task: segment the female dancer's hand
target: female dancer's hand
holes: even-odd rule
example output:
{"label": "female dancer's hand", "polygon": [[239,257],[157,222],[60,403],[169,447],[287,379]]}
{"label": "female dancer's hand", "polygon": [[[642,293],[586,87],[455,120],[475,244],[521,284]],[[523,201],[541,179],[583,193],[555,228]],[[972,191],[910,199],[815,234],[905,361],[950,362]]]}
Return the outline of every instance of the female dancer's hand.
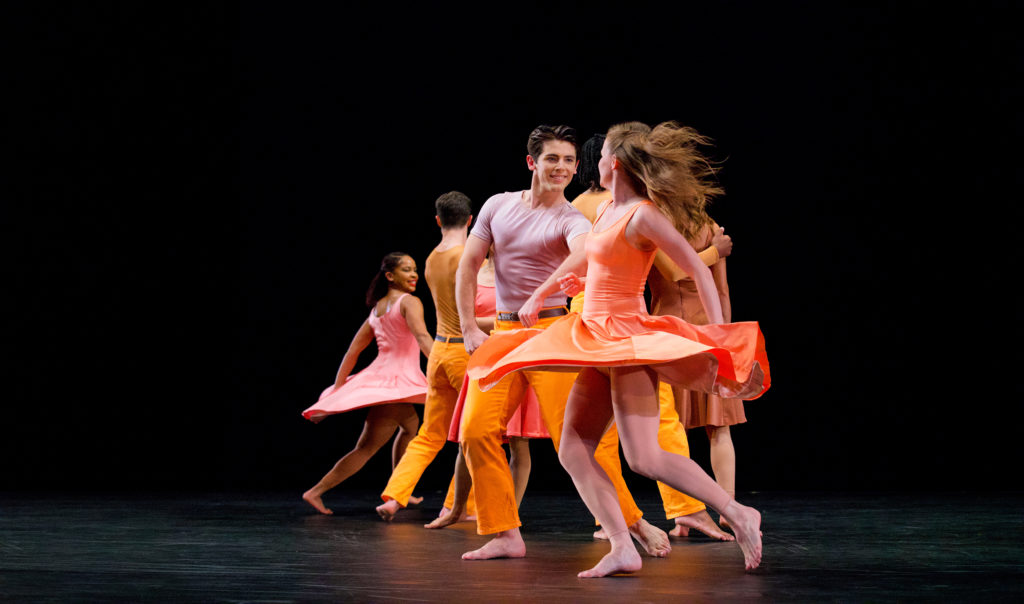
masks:
{"label": "female dancer's hand", "polygon": [[572,297],[576,295],[584,289],[586,277],[579,277],[574,273],[570,272],[558,279],[558,282],[561,289],[566,295]]}

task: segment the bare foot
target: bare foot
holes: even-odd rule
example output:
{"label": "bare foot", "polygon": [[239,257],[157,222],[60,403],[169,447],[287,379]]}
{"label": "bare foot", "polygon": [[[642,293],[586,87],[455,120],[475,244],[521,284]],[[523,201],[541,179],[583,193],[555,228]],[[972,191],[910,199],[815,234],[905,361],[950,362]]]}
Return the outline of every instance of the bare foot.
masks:
{"label": "bare foot", "polygon": [[642,518],[628,528],[629,533],[646,552],[655,557],[665,557],[671,552],[671,545],[667,535],[664,531],[652,525]]}
{"label": "bare foot", "polygon": [[418,505],[423,502],[423,497],[421,496],[414,496],[414,495],[409,497],[408,501],[408,505]]}
{"label": "bare foot", "polygon": [[594,568],[578,573],[578,577],[585,578],[603,577],[615,574],[636,572],[642,568],[642,559],[630,542],[629,547],[613,548]]}
{"label": "bare foot", "polygon": [[321,513],[327,515],[331,515],[334,513],[322,503],[322,499],[320,495],[314,494],[313,489],[310,489],[302,495],[302,499],[304,500]]}
{"label": "bare foot", "polygon": [[495,537],[481,548],[462,554],[462,560],[482,560],[500,558],[517,558],[524,557],[526,549],[518,528],[497,533]]}
{"label": "bare foot", "polygon": [[668,534],[678,537],[687,537],[690,529],[694,529],[714,539],[725,541],[732,541],[735,539],[732,535],[721,530],[705,509],[688,515],[674,518],[675,526]]}
{"label": "bare foot", "polygon": [[762,547],[760,527],[761,515],[756,509],[742,505],[732,499],[722,512],[730,518],[730,524],[736,535],[736,540],[744,554],[745,568],[750,571],[760,565],[762,554]]}
{"label": "bare foot", "polygon": [[381,505],[376,507],[376,510],[379,516],[386,522],[391,522],[401,507],[397,501],[393,499],[390,499]]}
{"label": "bare foot", "polygon": [[442,508],[438,518],[429,523],[424,525],[425,528],[430,529],[440,529],[452,525],[460,520],[460,516],[464,516],[464,514],[450,510],[447,508]]}
{"label": "bare foot", "polygon": [[604,540],[608,540],[607,534],[602,527],[597,530],[593,535],[593,539]]}
{"label": "bare foot", "polygon": [[731,530],[731,525],[730,525],[725,517],[720,515],[719,522],[720,527],[724,529],[728,529]]}

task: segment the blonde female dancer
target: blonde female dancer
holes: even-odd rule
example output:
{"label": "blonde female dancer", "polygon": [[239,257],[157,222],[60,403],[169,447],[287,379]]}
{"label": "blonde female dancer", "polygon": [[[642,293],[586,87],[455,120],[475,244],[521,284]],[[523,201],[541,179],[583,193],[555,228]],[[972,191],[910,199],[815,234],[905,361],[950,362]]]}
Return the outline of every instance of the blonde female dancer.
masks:
{"label": "blonde female dancer", "polygon": [[[354,449],[340,459],[318,483],[302,495],[303,499],[322,514],[333,514],[322,502],[323,494],[357,472],[398,430],[399,434],[394,443],[392,461],[395,466],[408,444],[417,432],[419,420],[412,403],[424,403],[427,387],[426,379],[420,368],[419,353],[428,355],[433,342],[424,323],[422,302],[413,295],[418,279],[415,261],[408,254],[393,252],[384,257],[367,293],[367,305],[373,309],[355,335],[343,359],[334,384],[324,390],[318,402],[303,412],[304,417],[317,423],[329,415],[370,406],[361,435]],[[376,338],[379,354],[370,365],[355,375],[350,375],[360,354]]]}
{"label": "blonde female dancer", "polygon": [[[760,396],[770,383],[763,338],[756,322],[722,324],[722,312],[709,271],[680,232],[714,189],[707,181],[711,171],[696,147],[706,141],[694,131],[669,122],[652,129],[636,122],[613,127],[608,133],[599,165],[602,185],[612,190],[612,200],[603,208],[586,243],[584,254],[572,254],[526,302],[518,315],[526,328],[533,324],[542,299],[560,288],[572,296],[582,287],[581,274],[587,277],[583,314],[571,313],[542,330],[524,329],[491,336],[470,360],[470,375],[487,388],[512,371],[529,367],[582,366],[568,402],[559,456],[585,503],[606,530],[613,549],[595,567],[580,573],[580,577],[598,577],[641,569],[641,559],[630,539],[610,478],[594,460],[594,450],[614,417],[627,461],[634,471],[678,489],[718,510],[734,529],[747,569],[757,568],[761,560],[760,513],[733,500],[712,478],[688,458],[662,450],[657,441],[659,378],[688,388],[746,400]],[[652,317],[647,313],[642,288],[658,248],[695,279],[712,325],[693,326],[676,317]]]}

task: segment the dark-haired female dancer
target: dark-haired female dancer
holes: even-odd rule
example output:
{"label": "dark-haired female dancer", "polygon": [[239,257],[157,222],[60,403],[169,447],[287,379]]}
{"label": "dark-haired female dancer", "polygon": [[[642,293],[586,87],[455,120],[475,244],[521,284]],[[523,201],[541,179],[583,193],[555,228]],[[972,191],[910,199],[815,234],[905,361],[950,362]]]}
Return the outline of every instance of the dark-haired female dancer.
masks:
{"label": "dark-haired female dancer", "polygon": [[[333,512],[323,504],[322,495],[358,471],[391,437],[398,430],[393,449],[393,468],[417,431],[419,422],[413,403],[424,403],[427,386],[426,379],[420,367],[419,351],[428,356],[433,342],[425,327],[422,302],[413,295],[418,279],[415,261],[406,253],[394,252],[384,257],[367,293],[367,305],[373,308],[355,335],[343,359],[334,384],[324,390],[318,402],[303,412],[305,418],[318,422],[329,415],[370,406],[363,430],[354,449],[340,459],[330,471],[313,487],[303,494],[303,499],[324,515]],[[379,354],[368,367],[354,375],[350,375],[360,354],[376,338]]]}

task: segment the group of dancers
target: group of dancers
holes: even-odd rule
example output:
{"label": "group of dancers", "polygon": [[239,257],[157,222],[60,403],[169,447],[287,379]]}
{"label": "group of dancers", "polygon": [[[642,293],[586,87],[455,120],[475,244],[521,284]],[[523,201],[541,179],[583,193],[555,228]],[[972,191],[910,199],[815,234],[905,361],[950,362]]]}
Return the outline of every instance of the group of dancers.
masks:
{"label": "group of dancers", "polygon": [[[669,121],[653,127],[630,121],[589,139],[579,150],[573,128],[540,126],[528,136],[526,164],[531,174],[530,189],[492,195],[473,219],[469,198],[454,190],[435,200],[441,240],[426,260],[424,272],[437,313],[436,336],[429,336],[415,289],[419,278],[415,259],[399,251],[385,256],[366,296],[370,312],[346,351],[335,381],[303,415],[314,422],[336,413],[370,407],[359,442],[302,498],[323,514],[330,514],[322,495],[353,474],[395,434],[392,473],[376,511],[386,521],[419,499],[412,494],[422,474],[450,438],[460,443],[456,467],[441,514],[427,528],[442,528],[463,519],[475,519],[478,533],[492,539],[461,557],[470,560],[525,556],[518,512],[529,474],[529,438],[550,438],[580,495],[600,525],[595,537],[609,540],[612,550],[580,577],[598,577],[639,570],[642,562],[633,538],[651,555],[662,557],[672,548],[665,532],[647,522],[626,486],[619,459],[619,445],[632,471],[657,480],[667,518],[674,519],[673,535],[685,536],[691,528],[740,546],[747,570],[761,563],[760,513],[735,501],[735,458],[728,426],[745,421],[742,401],[757,398],[771,385],[764,340],[756,322],[732,322],[724,258],[731,253],[732,241],[704,210],[707,200],[720,193],[712,165],[701,151],[710,142],[691,128]],[[711,444],[713,479],[688,457],[686,427],[706,426]],[[351,375],[359,354],[376,337],[379,354],[366,369]],[[588,190],[570,204],[564,193],[578,170]],[[652,292],[650,313],[643,295],[646,283]],[[427,357],[427,374],[420,372],[419,352]],[[425,403],[421,426],[413,404]],[[707,505],[718,512],[720,525],[707,513]],[[509,442],[511,463],[501,445]]]}

